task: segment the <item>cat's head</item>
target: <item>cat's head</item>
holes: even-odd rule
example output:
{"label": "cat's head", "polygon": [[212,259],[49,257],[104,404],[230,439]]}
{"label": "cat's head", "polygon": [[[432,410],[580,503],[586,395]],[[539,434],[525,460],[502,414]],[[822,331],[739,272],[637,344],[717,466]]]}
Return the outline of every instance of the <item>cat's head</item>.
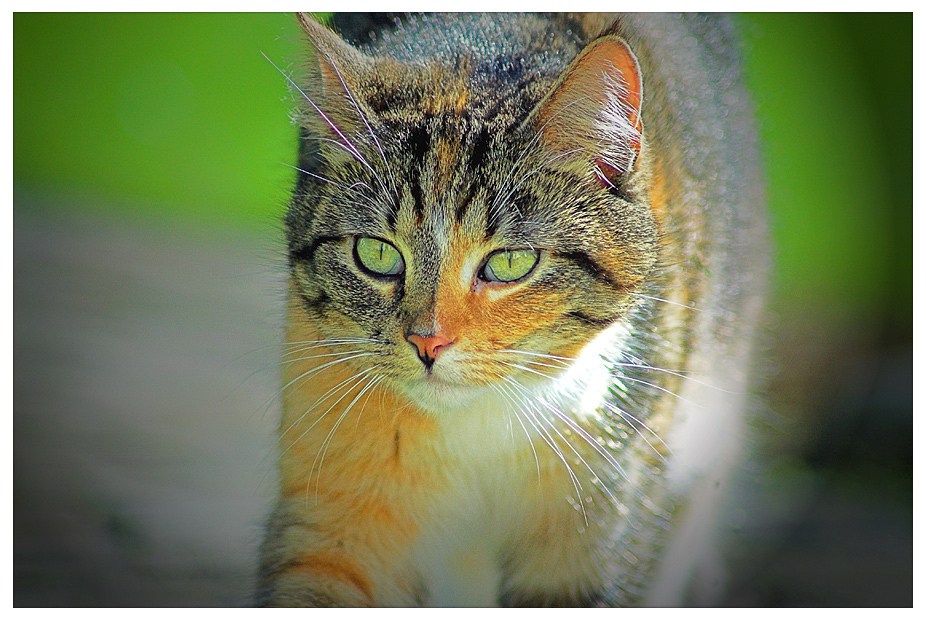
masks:
{"label": "cat's head", "polygon": [[430,412],[452,409],[491,389],[513,390],[557,375],[605,329],[624,320],[655,261],[656,227],[650,205],[642,114],[642,78],[636,58],[624,41],[612,34],[600,37],[562,59],[547,55],[540,62],[443,49],[439,59],[426,63],[363,54],[311,19],[300,18],[315,51],[307,78],[298,88],[303,141],[298,185],[286,220],[293,285],[305,314],[335,351],[354,352],[351,367],[383,381]]}

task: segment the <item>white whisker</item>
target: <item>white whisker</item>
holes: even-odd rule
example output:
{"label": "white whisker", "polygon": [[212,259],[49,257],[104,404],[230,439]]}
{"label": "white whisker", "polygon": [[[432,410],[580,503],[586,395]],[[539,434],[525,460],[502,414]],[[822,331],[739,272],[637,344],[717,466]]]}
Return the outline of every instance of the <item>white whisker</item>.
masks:
{"label": "white whisker", "polygon": [[[524,412],[527,417],[528,421],[539,434],[544,441],[554,452],[565,466],[577,495],[586,525],[588,525],[587,513],[582,495],[583,488],[581,482],[570,465],[554,439],[550,434],[548,428],[553,430],[577,455],[590,471],[594,472],[565,437],[559,431],[554,425],[541,423],[541,419],[545,422],[549,422],[543,415],[541,410],[533,405],[528,399],[525,403],[527,408]],[[510,377],[505,377],[504,381],[529,398],[530,394],[525,387]]]}
{"label": "white whisker", "polygon": [[[614,404],[605,402],[605,406],[608,410],[617,415],[629,423],[631,427],[639,433],[639,431],[633,422],[637,422],[641,427],[647,431],[662,445],[663,445],[670,454],[674,454],[670,446],[660,437],[658,433],[641,420],[633,416]],[[650,443],[642,433],[640,433],[643,439],[663,461],[665,459],[661,453]]]}
{"label": "white whisker", "polygon": [[618,378],[615,378],[615,382],[619,383],[625,381],[641,384],[674,397],[684,402],[692,404],[693,406],[701,408],[703,406],[697,403],[693,402],[670,390],[669,389],[654,383],[648,382],[642,379],[641,379],[627,375],[622,375]]}
{"label": "white whisker", "polygon": [[[291,430],[304,420],[306,416],[310,413],[330,396],[347,384],[370,371],[364,371],[355,374],[337,384],[320,397],[316,399],[314,403],[294,421],[290,425],[290,426],[279,434],[282,439]],[[338,399],[333,402],[325,412],[320,416],[301,434],[284,450],[284,453],[290,449],[310,431],[323,418],[329,413],[336,404],[346,396],[347,392]]]}
{"label": "white whisker", "polygon": [[344,143],[337,143],[355,158],[359,162],[363,164],[375,175],[375,173],[359,152],[336,125],[292,78],[283,71],[265,54],[261,52],[264,57],[289,83],[292,87],[296,89],[315,111],[325,122],[341,139]]}
{"label": "white whisker", "polygon": [[[372,388],[367,395],[367,397],[364,402],[361,406],[360,411],[357,418],[357,422],[354,429],[359,428],[359,423],[363,413],[369,400],[373,393]],[[374,379],[373,384],[369,387],[374,388],[384,380],[384,377],[380,376],[375,378]]]}
{"label": "white whisker", "polygon": [[507,366],[519,369],[545,378],[546,379],[553,379],[553,377],[539,371],[517,364],[500,360],[500,364],[501,363]]}
{"label": "white whisker", "polygon": [[514,349],[503,349],[498,352],[505,353],[511,353],[524,355],[537,357],[565,362],[574,362],[578,358],[570,357],[566,357],[547,354]]}
{"label": "white whisker", "polygon": [[634,292],[628,292],[629,295],[646,299],[648,299],[668,304],[677,306],[697,312],[701,312],[701,309],[693,306],[653,296]]}
{"label": "white whisker", "polygon": [[394,175],[381,145],[366,116],[360,108],[351,90],[347,85],[339,69],[335,65],[334,68],[337,76],[354,109],[363,122],[381,157],[388,173],[393,191],[393,198],[398,201],[398,191]]}
{"label": "white whisker", "polygon": [[[363,352],[362,350],[356,349],[350,351],[319,354],[299,357],[290,359],[283,359],[281,363],[284,364],[290,364],[302,361],[307,361],[307,360],[341,356],[354,354]],[[292,352],[286,353],[283,357],[290,355],[298,355],[306,350],[297,350]]]}
{"label": "white whisker", "polygon": [[[322,450],[313,462],[309,472],[308,478],[309,484],[317,461],[318,463],[318,473],[316,477],[316,503],[318,500],[318,493],[323,464],[328,448],[335,433],[340,425],[363,394],[367,392],[376,382],[375,376],[354,398],[348,405],[338,418],[326,437],[322,444]],[[350,389],[357,387],[364,378],[370,373],[366,371]]]}
{"label": "white whisker", "polygon": [[280,164],[293,169],[301,173],[332,185],[346,192],[349,192],[360,198],[367,199],[368,197],[356,191],[354,188],[358,187],[362,187],[366,189],[372,194],[374,193],[373,189],[364,183],[359,181],[354,183],[348,187],[333,180],[303,169],[297,166],[283,162],[279,162]]}
{"label": "white whisker", "polygon": [[513,411],[517,420],[525,434],[533,454],[535,462],[537,474],[538,486],[541,482],[539,459],[531,437],[524,424],[519,412],[516,400],[514,395],[507,392],[504,388],[504,384],[492,384],[495,389],[507,399],[513,408]]}
{"label": "white whisker", "polygon": [[728,394],[739,394],[737,392],[724,389],[693,378],[685,371],[676,371],[652,366],[648,364],[629,362],[611,362],[609,366],[616,367],[620,367],[633,368],[661,372],[684,379],[685,381],[695,383],[711,389],[719,391]]}
{"label": "white whisker", "polygon": [[499,198],[504,192],[505,196],[505,201],[515,190],[505,191],[511,181],[515,173],[519,172],[520,168],[525,163],[525,157],[532,152],[533,146],[539,141],[543,134],[544,129],[560,115],[572,106],[591,97],[589,96],[572,101],[556,111],[550,118],[545,121],[543,125],[534,132],[534,134],[524,147],[520,149],[521,153],[518,158],[512,166],[505,178],[499,186],[499,190],[489,209],[493,214],[497,212],[500,200]]}
{"label": "white whisker", "polygon": [[[334,360],[321,365],[303,373],[294,378],[286,384],[274,395],[265,400],[263,404],[257,409],[257,412],[266,412],[273,403],[284,395],[285,391],[298,381],[303,382],[313,375],[325,369],[340,363],[349,361],[357,358],[374,355],[373,353],[365,352]],[[290,360],[294,362],[299,360]]]}
{"label": "white whisker", "polygon": [[[327,362],[306,372],[301,374],[290,381],[280,389],[279,394],[281,397],[296,381],[304,381],[315,374],[335,365],[363,357],[376,355],[370,352],[364,352]],[[280,396],[275,396],[269,400],[265,406],[269,406],[272,401]]]}
{"label": "white whisker", "polygon": [[[540,397],[539,402],[556,417],[562,421],[600,455],[626,479],[626,473],[620,463],[583,428],[555,404]],[[563,438],[580,460],[594,477],[601,481],[601,477],[567,439]],[[607,485],[603,485],[606,492],[611,498],[615,499]],[[515,384],[519,385],[522,390],[527,390],[516,381]],[[559,434],[555,426],[550,426]]]}
{"label": "white whisker", "polygon": [[[577,148],[556,155],[543,162],[534,169],[521,177],[518,183],[506,192],[502,197],[500,192],[491,205],[490,210],[494,215],[504,202],[505,202],[531,177],[541,172],[545,166],[547,166],[557,160],[583,150],[585,148]],[[513,205],[519,217],[523,216],[515,204]]]}

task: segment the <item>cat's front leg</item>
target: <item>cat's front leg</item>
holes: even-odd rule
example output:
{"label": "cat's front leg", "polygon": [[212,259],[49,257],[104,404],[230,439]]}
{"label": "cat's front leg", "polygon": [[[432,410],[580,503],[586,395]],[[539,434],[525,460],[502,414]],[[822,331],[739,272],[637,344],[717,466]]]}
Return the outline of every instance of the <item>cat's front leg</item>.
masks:
{"label": "cat's front leg", "polygon": [[318,606],[322,607],[343,606],[372,606],[375,602],[368,567],[350,555],[343,540],[326,536],[324,530],[307,522],[299,512],[298,500],[283,499],[273,517],[263,546],[257,604],[264,606]]}
{"label": "cat's front leg", "polygon": [[407,514],[396,507],[389,507],[378,498],[354,493],[328,498],[316,505],[312,496],[307,500],[303,497],[283,498],[273,517],[262,550],[262,559],[256,604],[264,606],[384,607],[408,607],[427,605],[427,594],[418,571],[408,562],[408,551],[415,539],[415,528]]}

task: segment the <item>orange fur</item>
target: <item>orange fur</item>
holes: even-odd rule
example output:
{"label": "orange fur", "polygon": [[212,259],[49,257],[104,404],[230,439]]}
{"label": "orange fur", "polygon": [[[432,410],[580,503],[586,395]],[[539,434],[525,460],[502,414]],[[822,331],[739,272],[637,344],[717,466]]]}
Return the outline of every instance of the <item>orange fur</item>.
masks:
{"label": "orange fur", "polygon": [[288,572],[304,572],[316,577],[321,577],[347,583],[355,587],[362,593],[364,597],[372,603],[373,599],[373,590],[370,582],[356,564],[341,556],[330,554],[313,554],[304,557],[296,564],[289,568]]}
{"label": "orange fur", "polygon": [[663,173],[661,161],[654,161],[651,166],[653,170],[649,202],[658,227],[660,231],[664,231],[667,213],[666,212],[667,203],[669,195],[667,191],[664,172]]}
{"label": "orange fur", "polygon": [[449,111],[456,115],[461,115],[470,97],[470,89],[469,82],[471,70],[470,59],[462,59],[461,65],[452,73],[441,67],[437,66],[430,66],[427,83],[432,89],[431,96],[425,99],[426,110],[430,113],[436,115]]}
{"label": "orange fur", "polygon": [[459,147],[459,142],[443,135],[437,142],[434,148],[434,155],[437,161],[437,178],[436,187],[437,191],[442,192],[446,189],[452,179],[453,171],[459,163],[460,156]]}
{"label": "orange fur", "polygon": [[465,259],[471,247],[465,240],[457,239],[452,242],[449,260],[439,287],[435,307],[437,321],[443,331],[450,336],[474,343],[491,345],[495,348],[505,348],[527,335],[535,332],[552,323],[561,316],[563,300],[554,298],[548,293],[531,292],[516,284],[496,286],[483,284],[466,288],[459,286],[465,277],[462,272]]}
{"label": "orange fur", "polygon": [[[313,409],[316,399],[355,374],[346,364],[336,364],[313,375],[303,385],[296,381],[284,395],[280,447],[282,454],[280,467],[282,496],[303,505],[316,528],[350,548],[366,549],[366,563],[351,564],[327,553],[303,563],[334,578],[364,585],[361,589],[373,599],[374,587],[366,575],[371,566],[394,565],[416,532],[413,508],[421,494],[440,484],[438,475],[429,464],[428,442],[436,432],[433,421],[420,413],[415,407],[387,388],[374,388],[360,398],[334,431],[338,421],[363,385],[354,386],[329,412],[325,413],[343,392],[336,389],[329,398]],[[298,301],[291,301],[286,340],[291,343],[319,340],[320,336]],[[284,385],[334,358],[323,357],[284,364]],[[326,347],[316,347],[306,353],[305,357],[337,352]]]}

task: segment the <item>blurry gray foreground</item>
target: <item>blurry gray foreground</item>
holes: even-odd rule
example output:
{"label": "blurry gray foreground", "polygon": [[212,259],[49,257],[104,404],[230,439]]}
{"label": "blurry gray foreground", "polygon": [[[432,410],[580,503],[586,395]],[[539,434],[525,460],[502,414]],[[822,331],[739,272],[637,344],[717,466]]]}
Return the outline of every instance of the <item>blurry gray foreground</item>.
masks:
{"label": "blurry gray foreground", "polygon": [[[251,233],[220,223],[195,226],[92,215],[72,204],[49,205],[16,195],[14,218],[14,452],[13,598],[15,606],[229,606],[249,603],[262,529],[276,491],[274,436],[285,275],[280,238],[271,225]],[[861,374],[840,371],[838,348],[821,348],[817,356],[809,344],[825,342],[817,331],[808,337],[794,321],[775,336],[777,358],[786,360],[770,397],[770,407],[783,410],[792,392],[798,411],[810,410],[807,393],[832,420],[819,426],[817,446],[802,461],[795,425],[772,433],[766,449],[772,468],[745,463],[726,516],[729,587],[724,604],[738,606],[906,606],[912,604],[912,352]],[[824,400],[827,384],[813,369],[832,369],[842,383],[869,385],[865,396],[837,388]]]}
{"label": "blurry gray foreground", "polygon": [[118,224],[103,216],[72,216],[67,209],[44,211],[17,195],[14,232],[14,605],[103,605],[136,606],[234,605],[246,603],[251,590],[261,529],[275,491],[273,435],[279,405],[275,400],[282,308],[281,259],[271,231],[248,236],[239,232],[171,228],[167,223]]}

